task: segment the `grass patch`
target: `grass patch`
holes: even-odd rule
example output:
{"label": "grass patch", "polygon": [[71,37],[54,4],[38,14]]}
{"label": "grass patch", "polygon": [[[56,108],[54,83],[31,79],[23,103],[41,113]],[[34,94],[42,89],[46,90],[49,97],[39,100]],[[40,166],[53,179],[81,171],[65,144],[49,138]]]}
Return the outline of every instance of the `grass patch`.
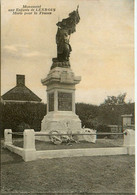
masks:
{"label": "grass patch", "polygon": [[[3,148],[3,144],[2,142],[1,155],[1,194],[48,194],[65,194],[94,194],[98,193],[103,194],[128,194],[135,194],[135,156],[124,155],[110,156],[81,157],[73,157],[54,159],[41,159],[34,161],[25,163],[22,158],[16,154],[13,153],[8,150]],[[118,140],[103,140],[107,143],[112,142],[119,144],[122,141]],[[97,144],[86,143],[94,146]]]}
{"label": "grass patch", "polygon": [[[35,142],[36,150],[54,150],[67,149],[90,148],[98,148],[113,147],[117,147],[122,146],[123,142],[123,139],[98,139],[96,143],[90,143],[85,141],[81,141],[80,143],[71,142],[71,145],[66,144],[68,143],[63,143],[59,145],[56,145],[51,142],[38,141],[37,139]],[[19,147],[23,147],[23,140],[19,140],[15,139],[13,143],[14,145]]]}

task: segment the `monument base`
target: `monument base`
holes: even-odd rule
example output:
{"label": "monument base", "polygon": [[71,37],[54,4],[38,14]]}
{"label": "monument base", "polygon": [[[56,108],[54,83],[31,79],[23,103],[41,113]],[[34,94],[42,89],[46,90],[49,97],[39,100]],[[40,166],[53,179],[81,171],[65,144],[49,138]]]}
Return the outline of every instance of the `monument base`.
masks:
{"label": "monument base", "polygon": [[[77,133],[82,130],[81,129],[81,122],[79,118],[75,113],[75,85],[79,83],[81,79],[81,77],[74,74],[70,67],[69,61],[65,62],[63,62],[53,61],[53,64],[49,73],[45,79],[42,79],[42,84],[47,86],[47,114],[42,121],[41,126],[41,133],[46,134],[50,134],[54,131],[55,133],[55,131],[61,134]],[[37,136],[36,138],[39,140],[44,141],[49,141],[49,136]]]}
{"label": "monument base", "polygon": [[[52,131],[56,131],[60,133],[77,133],[81,131],[81,122],[79,118],[75,113],[68,111],[59,111],[55,112],[50,112],[46,115],[42,121],[41,129],[41,133],[46,133],[48,134],[52,132]],[[37,137],[37,140],[46,141],[50,141],[48,136],[41,136]]]}

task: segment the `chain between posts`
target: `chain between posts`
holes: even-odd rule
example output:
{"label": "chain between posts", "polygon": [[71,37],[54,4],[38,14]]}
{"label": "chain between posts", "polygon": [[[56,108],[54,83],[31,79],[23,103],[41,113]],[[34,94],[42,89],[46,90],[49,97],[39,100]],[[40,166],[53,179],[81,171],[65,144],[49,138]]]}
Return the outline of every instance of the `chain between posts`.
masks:
{"label": "chain between posts", "polygon": [[68,136],[73,135],[71,136],[80,135],[127,135],[127,132],[123,133],[90,133],[86,134],[88,133],[82,134],[84,133],[80,134],[76,133],[72,134],[39,134],[35,133],[35,136],[64,136],[62,135],[66,136],[67,135]]}
{"label": "chain between posts", "polygon": [[[40,133],[35,133],[35,136],[68,136],[83,135],[127,135],[127,132],[123,133],[89,133],[83,134],[85,133],[80,134],[76,133],[72,134],[74,133],[70,134],[71,133],[65,134],[48,134],[44,133],[46,134]],[[8,132],[8,134],[19,135],[23,135],[23,133],[15,132],[10,133],[12,132]]]}
{"label": "chain between posts", "polygon": [[8,132],[8,134],[19,135],[23,136],[23,133],[15,132],[10,133],[12,132]]}

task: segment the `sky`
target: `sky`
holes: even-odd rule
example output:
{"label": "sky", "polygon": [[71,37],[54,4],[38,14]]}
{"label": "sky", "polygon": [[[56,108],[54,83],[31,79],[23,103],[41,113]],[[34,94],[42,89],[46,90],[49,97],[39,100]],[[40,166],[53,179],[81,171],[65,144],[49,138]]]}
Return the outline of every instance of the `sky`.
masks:
{"label": "sky", "polygon": [[[82,80],[76,87],[76,102],[81,102],[99,105],[108,96],[116,95],[127,92],[126,101],[134,101],[134,90],[135,86],[134,79],[134,15],[134,0],[49,0],[2,0],[1,3],[2,8],[1,9],[2,16],[1,23],[1,38],[2,42],[1,49],[2,53],[1,62],[1,73],[2,95],[16,85],[16,74],[24,74],[26,79],[25,84],[29,88],[45,102],[46,102],[46,86],[41,85],[41,79],[45,78],[49,72],[52,62],[52,58],[55,58],[57,54],[55,38],[57,30],[56,22],[68,17],[68,14],[77,8],[77,5],[79,5],[80,22],[76,25],[76,32],[71,35],[70,42],[72,49],[70,57],[71,68],[76,76],[81,76]],[[34,6],[41,6],[43,8],[55,8],[51,15],[14,15],[8,10],[17,8],[21,9],[23,5]]]}

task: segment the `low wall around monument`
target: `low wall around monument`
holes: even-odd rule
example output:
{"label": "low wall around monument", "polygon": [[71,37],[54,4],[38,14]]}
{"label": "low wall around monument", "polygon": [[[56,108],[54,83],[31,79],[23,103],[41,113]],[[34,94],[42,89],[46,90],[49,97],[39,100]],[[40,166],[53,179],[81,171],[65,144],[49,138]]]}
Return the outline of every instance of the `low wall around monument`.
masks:
{"label": "low wall around monument", "polygon": [[17,154],[21,156],[25,162],[40,159],[47,159],[58,158],[69,157],[88,156],[95,156],[114,155],[134,155],[135,153],[135,131],[131,129],[129,129],[125,130],[124,135],[124,141],[123,146],[119,147],[96,148],[89,148],[69,149],[63,149],[57,150],[59,149],[53,150],[43,150],[37,151],[35,147],[35,139],[36,133],[33,129],[29,130],[31,129],[24,130],[23,135],[22,133],[23,139],[23,147],[18,147],[14,145],[13,146],[12,134],[16,134],[17,133],[12,133],[12,130],[10,129],[6,129],[4,135],[4,147]]}

